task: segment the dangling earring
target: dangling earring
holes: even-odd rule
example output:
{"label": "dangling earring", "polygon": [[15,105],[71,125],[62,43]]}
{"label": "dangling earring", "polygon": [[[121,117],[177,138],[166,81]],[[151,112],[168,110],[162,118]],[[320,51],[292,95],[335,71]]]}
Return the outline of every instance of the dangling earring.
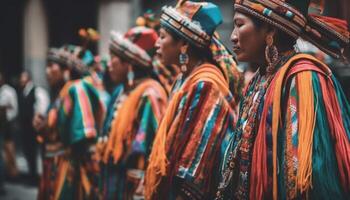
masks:
{"label": "dangling earring", "polygon": [[179,62],[181,66],[181,68],[180,66],[182,72],[186,72],[187,70],[187,65],[189,61],[189,57],[187,53],[187,51],[188,45],[183,45],[185,46],[182,46],[180,50],[181,52],[179,56]]}
{"label": "dangling earring", "polygon": [[128,84],[130,87],[133,86],[134,82],[135,75],[133,69],[131,65],[129,65],[128,68],[127,78],[128,80]]}
{"label": "dangling earring", "polygon": [[63,78],[65,82],[69,81],[70,79],[70,72],[67,70],[65,70],[63,74]]}
{"label": "dangling earring", "polygon": [[268,64],[266,72],[270,74],[273,73],[274,69],[278,59],[278,51],[276,46],[274,45],[273,44],[273,35],[269,35],[266,37],[266,41],[265,56],[266,60]]}

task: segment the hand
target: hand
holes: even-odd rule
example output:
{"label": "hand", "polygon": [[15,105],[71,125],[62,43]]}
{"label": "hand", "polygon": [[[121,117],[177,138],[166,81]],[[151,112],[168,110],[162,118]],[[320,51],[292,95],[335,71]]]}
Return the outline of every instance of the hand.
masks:
{"label": "hand", "polygon": [[41,132],[44,131],[45,128],[47,128],[47,121],[45,117],[43,115],[39,114],[35,114],[34,119],[33,117],[33,121],[32,123],[34,128],[37,132]]}

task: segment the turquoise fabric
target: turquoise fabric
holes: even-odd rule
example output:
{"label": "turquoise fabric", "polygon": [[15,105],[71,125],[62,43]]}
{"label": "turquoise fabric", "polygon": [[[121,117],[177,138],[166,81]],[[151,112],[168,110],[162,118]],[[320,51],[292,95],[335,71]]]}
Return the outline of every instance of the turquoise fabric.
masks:
{"label": "turquoise fabric", "polygon": [[[59,133],[61,137],[62,141],[65,145],[70,145],[78,142],[86,138],[96,137],[100,128],[98,124],[96,123],[95,114],[102,112],[101,107],[103,105],[100,99],[98,91],[90,84],[83,80],[81,80],[74,83],[69,89],[68,94],[63,100],[63,106],[61,106],[58,112],[58,121]],[[92,131],[96,133],[92,136],[87,134]],[[91,119],[90,122],[85,119]]]}
{"label": "turquoise fabric", "polygon": [[218,6],[212,3],[205,3],[198,11],[194,16],[193,15],[192,21],[199,22],[203,30],[210,36],[212,36],[218,26],[223,22],[222,15]]}

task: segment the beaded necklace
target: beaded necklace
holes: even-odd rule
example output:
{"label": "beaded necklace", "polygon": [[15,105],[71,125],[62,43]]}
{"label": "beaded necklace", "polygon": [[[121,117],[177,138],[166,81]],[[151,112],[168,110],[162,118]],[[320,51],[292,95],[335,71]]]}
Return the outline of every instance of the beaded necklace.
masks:
{"label": "beaded necklace", "polygon": [[[246,197],[241,195],[244,195],[247,187],[242,186],[248,186],[248,172],[250,164],[250,160],[251,155],[250,150],[253,144],[255,137],[256,121],[258,114],[258,110],[260,106],[260,103],[264,97],[266,91],[274,75],[269,75],[265,76],[257,72],[256,76],[254,77],[251,85],[248,89],[243,102],[240,112],[239,119],[240,121],[237,129],[236,130],[237,138],[241,138],[234,146],[233,152],[230,152],[226,165],[227,166],[223,173],[223,179],[220,185],[218,190],[216,199],[223,199],[223,194],[225,190],[229,184],[231,179],[233,175],[233,172],[238,161],[240,166],[239,181],[239,187],[235,196],[239,197],[239,199],[245,199]],[[238,153],[240,158],[238,160]]]}

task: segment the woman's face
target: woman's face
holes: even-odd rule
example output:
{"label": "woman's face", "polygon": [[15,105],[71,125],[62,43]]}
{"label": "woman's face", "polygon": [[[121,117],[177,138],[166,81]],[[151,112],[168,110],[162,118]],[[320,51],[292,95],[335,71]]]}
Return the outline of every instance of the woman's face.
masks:
{"label": "woman's face", "polygon": [[233,31],[231,35],[231,40],[233,44],[233,50],[237,56],[237,60],[241,62],[246,62],[265,63],[265,56],[264,58],[266,44],[265,41],[268,32],[266,27],[257,28],[251,18],[239,12],[235,12],[234,18],[233,19],[234,27]]}
{"label": "woman's face", "polygon": [[108,67],[109,74],[112,81],[116,84],[122,83],[126,82],[127,77],[128,69],[127,63],[123,62],[118,56],[112,53],[110,53],[111,57],[111,62],[109,66]]}
{"label": "woman's face", "polygon": [[59,85],[59,84],[64,82],[64,71],[60,66],[59,64],[53,62],[49,62],[47,65],[46,70],[47,79],[50,86],[51,87],[55,87]]}
{"label": "woman's face", "polygon": [[168,32],[163,28],[161,28],[159,37],[156,42],[156,46],[157,50],[156,52],[159,57],[160,61],[166,66],[173,65],[179,65],[179,61],[180,49],[183,44],[184,43],[180,40],[176,41],[169,32]]}

